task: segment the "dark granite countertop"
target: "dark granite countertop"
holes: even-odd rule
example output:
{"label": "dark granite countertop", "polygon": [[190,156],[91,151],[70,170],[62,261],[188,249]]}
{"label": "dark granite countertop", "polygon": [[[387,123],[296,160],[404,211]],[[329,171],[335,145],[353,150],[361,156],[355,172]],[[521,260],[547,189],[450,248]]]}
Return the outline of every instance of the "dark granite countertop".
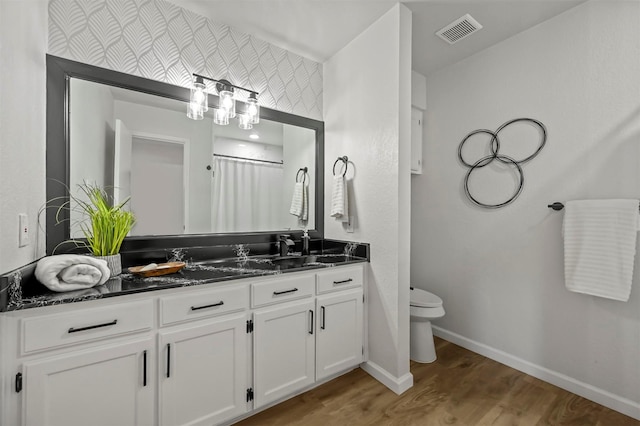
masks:
{"label": "dark granite countertop", "polygon": [[[297,253],[284,257],[268,255],[247,256],[248,250],[239,250],[235,245],[236,257],[219,259],[187,258],[186,265],[180,272],[162,276],[146,278],[127,273],[125,267],[122,274],[109,280],[105,284],[82,290],[58,293],[50,290],[36,280],[34,274],[36,261],[0,277],[0,312],[17,310],[76,302],[172,288],[206,284],[244,278],[274,275],[364,262],[368,261],[368,244],[349,245],[332,247],[326,250],[317,250],[308,256],[301,256]],[[187,253],[192,254],[187,250],[183,250],[180,255]]]}

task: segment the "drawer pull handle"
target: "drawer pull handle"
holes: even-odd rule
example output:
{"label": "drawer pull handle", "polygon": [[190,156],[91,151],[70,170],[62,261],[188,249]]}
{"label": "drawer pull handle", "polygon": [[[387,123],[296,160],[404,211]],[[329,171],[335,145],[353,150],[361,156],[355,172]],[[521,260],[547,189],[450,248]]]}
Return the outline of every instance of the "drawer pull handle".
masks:
{"label": "drawer pull handle", "polygon": [[313,335],[314,323],[314,312],[313,310],[309,310],[310,316],[310,325],[309,334]]}
{"label": "drawer pull handle", "polygon": [[323,331],[325,328],[325,307],[323,306],[321,306],[322,321],[320,329],[321,328]]}
{"label": "drawer pull handle", "polygon": [[18,372],[15,377],[15,389],[16,393],[20,393],[22,389],[23,385],[23,377],[22,373]]}
{"label": "drawer pull handle", "polygon": [[292,289],[283,291],[275,291],[274,290],[273,295],[280,295],[284,294],[291,293],[298,291],[297,287]]}
{"label": "drawer pull handle", "polygon": [[146,387],[147,385],[147,352],[145,349],[143,352],[143,387]]}
{"label": "drawer pull handle", "polygon": [[171,373],[170,368],[171,348],[171,344],[167,344],[167,354],[166,361],[167,359],[166,370],[166,377],[169,378],[170,378]]}
{"label": "drawer pull handle", "polygon": [[220,301],[220,302],[212,304],[201,306],[191,306],[190,310],[194,311],[209,308],[214,307],[221,306],[225,303],[222,301]]}
{"label": "drawer pull handle", "polygon": [[117,320],[113,320],[113,321],[106,323],[100,324],[84,327],[78,328],[74,328],[72,327],[68,329],[68,333],[73,333],[93,329],[115,325],[117,324]]}
{"label": "drawer pull handle", "polygon": [[333,281],[333,283],[334,285],[338,285],[348,283],[353,281],[353,279],[349,278],[349,279],[338,281]]}

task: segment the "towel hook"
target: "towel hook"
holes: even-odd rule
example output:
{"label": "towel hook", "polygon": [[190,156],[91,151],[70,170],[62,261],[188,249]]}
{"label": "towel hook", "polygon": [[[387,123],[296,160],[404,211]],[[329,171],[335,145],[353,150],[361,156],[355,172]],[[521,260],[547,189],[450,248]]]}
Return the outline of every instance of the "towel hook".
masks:
{"label": "towel hook", "polygon": [[[558,211],[563,209],[565,207],[564,204],[563,204],[559,202],[555,202],[553,203],[548,205],[547,207],[554,210],[554,211]],[[640,210],[640,204],[639,206],[639,212]]]}
{"label": "towel hook", "polygon": [[333,166],[333,175],[336,176],[335,168],[338,162],[341,161],[343,162],[345,166],[344,171],[342,175],[343,177],[346,176],[347,171],[348,167],[348,157],[346,156],[341,156],[343,157],[338,157]]}
{"label": "towel hook", "polygon": [[296,183],[300,183],[299,178],[300,172],[304,173],[303,174],[303,178],[302,182],[303,184],[306,183],[306,178],[308,170],[308,168],[306,167],[299,169],[296,175]]}
{"label": "towel hook", "polygon": [[550,208],[556,211],[562,210],[564,207],[565,206],[561,203],[559,202],[555,202],[553,203],[548,205],[548,208]]}

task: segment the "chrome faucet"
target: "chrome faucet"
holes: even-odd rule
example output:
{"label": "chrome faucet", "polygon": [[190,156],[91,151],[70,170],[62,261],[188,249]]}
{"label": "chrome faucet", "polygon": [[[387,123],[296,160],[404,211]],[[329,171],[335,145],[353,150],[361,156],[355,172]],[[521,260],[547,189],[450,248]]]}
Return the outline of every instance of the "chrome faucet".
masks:
{"label": "chrome faucet", "polygon": [[278,241],[279,253],[281,257],[283,256],[287,256],[291,247],[294,246],[294,241],[290,239],[290,235],[286,234],[281,234],[279,235],[278,236]]}

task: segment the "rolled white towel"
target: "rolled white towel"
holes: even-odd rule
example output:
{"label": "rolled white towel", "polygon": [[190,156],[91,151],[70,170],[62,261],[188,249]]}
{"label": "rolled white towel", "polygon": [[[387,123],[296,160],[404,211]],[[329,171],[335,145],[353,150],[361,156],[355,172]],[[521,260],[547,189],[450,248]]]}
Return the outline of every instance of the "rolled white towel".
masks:
{"label": "rolled white towel", "polygon": [[106,261],[89,256],[65,254],[45,257],[39,260],[36,266],[35,275],[38,280],[49,289],[58,292],[62,292],[85,289],[103,284],[110,278],[110,272]]}

